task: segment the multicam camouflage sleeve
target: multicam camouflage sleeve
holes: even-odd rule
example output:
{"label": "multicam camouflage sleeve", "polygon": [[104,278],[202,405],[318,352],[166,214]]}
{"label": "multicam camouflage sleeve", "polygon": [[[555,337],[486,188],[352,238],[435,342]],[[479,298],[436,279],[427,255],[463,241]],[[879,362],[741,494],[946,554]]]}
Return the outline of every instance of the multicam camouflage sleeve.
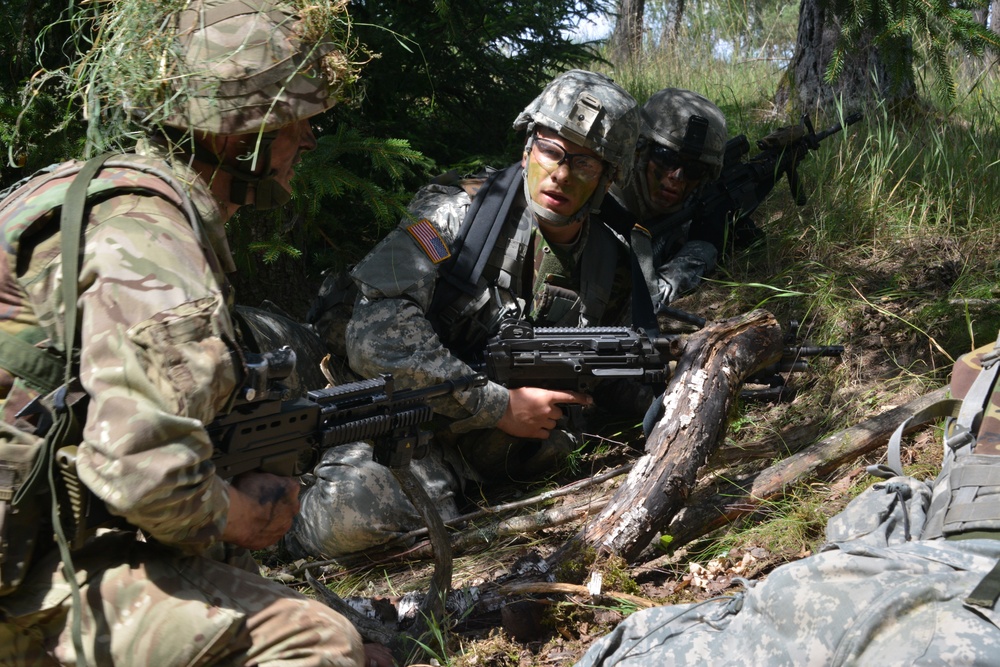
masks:
{"label": "multicam camouflage sleeve", "polygon": [[[231,395],[237,376],[229,344],[232,328],[220,288],[193,229],[174,204],[157,197],[126,195],[114,197],[93,206],[80,273],[81,351],[80,378],[91,399],[78,461],[78,475],[110,508],[163,543],[194,552],[206,549],[220,538],[228,509],[227,488],[210,463],[212,447],[202,425],[212,420]],[[42,325],[62,329],[61,272],[57,235],[33,253],[29,294]]]}
{"label": "multicam camouflage sleeve", "polygon": [[[470,198],[460,187],[430,185],[420,190],[410,205],[411,219],[406,219],[358,264],[352,275],[362,292],[346,330],[349,362],[353,370],[363,376],[392,373],[401,387],[427,386],[472,373],[472,369],[444,346],[426,316],[434,293],[440,263],[446,259],[470,203]],[[507,408],[508,391],[500,385],[489,383],[485,386],[437,400],[435,411],[457,420],[450,428],[457,433],[495,425]]]}

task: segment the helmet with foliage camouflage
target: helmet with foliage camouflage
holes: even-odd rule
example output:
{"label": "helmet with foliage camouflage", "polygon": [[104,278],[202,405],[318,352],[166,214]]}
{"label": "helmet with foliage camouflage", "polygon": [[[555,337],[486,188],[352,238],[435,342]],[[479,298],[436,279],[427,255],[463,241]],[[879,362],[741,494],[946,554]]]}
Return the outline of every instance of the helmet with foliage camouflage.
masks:
{"label": "helmet with foliage camouflage", "polygon": [[720,109],[706,98],[692,91],[674,88],[666,88],[653,94],[641,109],[640,150],[646,149],[655,143],[673,149],[684,157],[705,163],[713,168],[712,177],[717,178],[722,169],[727,133],[726,119]]}
{"label": "helmet with foliage camouflage", "polygon": [[537,125],[554,131],[567,140],[595,151],[611,167],[605,171],[593,196],[578,214],[567,218],[542,209],[529,199],[529,203],[536,214],[555,224],[567,224],[592,211],[598,211],[609,182],[629,176],[637,140],[639,121],[638,104],[631,95],[603,74],[581,70],[569,70],[552,80],[534,100],[519,114],[514,123],[514,130],[525,130],[529,136],[526,150],[530,150],[533,132]]}
{"label": "helmet with foliage camouflage", "polygon": [[353,73],[343,45],[334,43],[325,29],[326,23],[341,16],[347,4],[343,1],[303,3],[300,10],[270,0],[204,0],[192,3],[172,17],[172,29],[175,35],[176,76],[170,77],[177,101],[166,105],[162,125],[228,135],[268,132],[327,110],[335,104],[340,89]]}

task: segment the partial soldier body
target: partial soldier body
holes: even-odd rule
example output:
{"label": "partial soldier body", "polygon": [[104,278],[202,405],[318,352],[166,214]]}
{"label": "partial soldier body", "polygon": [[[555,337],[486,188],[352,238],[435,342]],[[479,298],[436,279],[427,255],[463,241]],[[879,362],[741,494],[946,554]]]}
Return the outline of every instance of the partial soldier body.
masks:
{"label": "partial soldier body", "polygon": [[640,137],[633,166],[634,173],[626,186],[614,186],[611,193],[616,203],[633,219],[635,226],[630,235],[630,240],[650,302],[638,294],[633,316],[638,326],[654,329],[653,314],[658,306],[667,305],[698,287],[702,278],[713,271],[723,244],[724,220],[699,220],[694,225],[690,216],[677,216],[686,201],[706,183],[718,177],[721,170],[727,135],[726,120],[721,111],[707,99],[691,91],[667,87],[654,93],[640,110]]}
{"label": "partial soldier body", "polygon": [[[934,483],[901,475],[897,452],[890,447],[889,465],[872,469],[888,479],[872,486],[827,523],[827,542],[818,553],[776,569],[762,582],[745,582],[745,592],[700,603],[659,607],[635,613],[590,648],[575,667],[626,667],[703,664],[777,667],[811,665],[1000,665],[1000,614],[996,607],[1000,591],[1000,505],[996,501],[1000,484],[1000,452],[994,445],[1000,432],[1000,388],[996,384],[1000,345],[987,347],[958,359],[951,385],[953,397],[922,412],[926,421],[953,414],[945,430],[944,466]],[[892,440],[902,436],[904,423]]]}
{"label": "partial soldier body", "polygon": [[[42,387],[27,361],[52,358],[64,368],[60,350],[78,351],[78,386],[71,382],[69,396],[82,423],[82,435],[59,443],[75,446],[75,469],[85,493],[117,519],[112,527],[98,529],[68,558],[61,558],[45,506],[66,484],[58,473],[50,490],[48,462],[42,457],[41,490],[17,504],[19,491],[32,486],[0,456],[0,515],[3,519],[3,594],[0,598],[0,664],[228,665],[387,666],[392,663],[382,651],[368,652],[351,623],[329,608],[261,577],[248,551],[277,543],[298,507],[299,480],[254,471],[226,481],[216,474],[205,426],[230,407],[245,370],[229,310],[231,299],[225,273],[235,268],[225,240],[225,221],[243,204],[266,206],[286,198],[297,155],[316,146],[307,118],[334,105],[341,79],[299,72],[338,47],[331,43],[301,44],[296,28],[301,19],[288,7],[209,0],[192,3],[162,24],[177,31],[176,56],[205,77],[187,92],[183,75],[167,84],[181,86],[169,117],[147,130],[151,141],[134,156],[111,157],[88,185],[78,274],[62,255],[59,209],[77,163],[64,165],[25,184],[0,206],[4,251],[0,258],[0,343],[6,346],[0,376],[0,452],[7,453],[60,429],[46,429],[42,416],[59,413],[61,390],[51,402],[56,412],[33,409]],[[239,84],[247,97],[204,100],[207,79],[226,87],[228,76],[252,75],[267,72]],[[16,545],[39,539],[23,580],[17,575]],[[260,168],[240,160],[260,139],[264,137]],[[34,352],[19,360],[7,354],[21,341]],[[78,341],[66,340],[67,322],[77,322]],[[41,520],[32,525],[16,520],[33,510]],[[72,284],[77,306],[65,300],[66,283]]]}
{"label": "partial soldier body", "polygon": [[[411,214],[355,268],[352,274],[360,293],[347,329],[347,352],[352,369],[362,377],[392,372],[398,387],[426,386],[476,372],[487,342],[504,318],[523,317],[542,325],[591,326],[619,321],[630,290],[625,240],[590,213],[598,208],[607,188],[634,147],[637,109],[633,98],[603,76],[574,70],[556,78],[514,125],[529,132],[523,162],[496,174],[491,184],[504,183],[512,204],[506,210],[477,281],[442,300],[449,288],[439,271],[461,244],[454,243],[480,184],[428,185],[417,194],[410,206]],[[555,428],[562,403],[591,403],[588,395],[531,388],[513,390],[492,383],[438,400],[434,407],[440,418],[428,465],[426,486],[446,518],[456,512],[454,498],[463,480],[523,479],[551,466],[578,446],[572,435]],[[317,483],[303,494],[303,508],[286,542],[293,553],[334,556],[376,546],[422,525],[409,503],[400,503],[394,480],[369,461],[367,449],[328,451],[317,471]],[[586,113],[570,114],[570,109],[582,104]]]}

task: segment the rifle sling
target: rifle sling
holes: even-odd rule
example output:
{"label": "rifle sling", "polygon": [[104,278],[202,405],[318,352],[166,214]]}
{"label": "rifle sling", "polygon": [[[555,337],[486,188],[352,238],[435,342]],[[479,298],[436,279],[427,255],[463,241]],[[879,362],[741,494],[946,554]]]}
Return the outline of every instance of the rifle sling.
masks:
{"label": "rifle sling", "polygon": [[473,199],[455,241],[457,249],[453,258],[440,267],[439,275],[443,280],[439,282],[429,312],[436,314],[462,294],[473,294],[514,201],[515,197],[521,190],[522,171],[519,163],[491,174]]}

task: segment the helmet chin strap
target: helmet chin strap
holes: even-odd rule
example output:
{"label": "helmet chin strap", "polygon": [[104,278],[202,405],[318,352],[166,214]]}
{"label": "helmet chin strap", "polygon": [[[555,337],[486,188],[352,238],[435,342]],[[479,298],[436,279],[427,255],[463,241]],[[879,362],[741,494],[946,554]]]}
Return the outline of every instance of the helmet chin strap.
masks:
{"label": "helmet chin strap", "polygon": [[[259,154],[262,164],[259,175],[227,164],[220,164],[220,168],[231,176],[230,195],[230,202],[241,206],[248,203],[250,189],[254,191],[253,205],[258,210],[267,210],[279,207],[291,200],[291,193],[275,177],[275,172],[270,169],[271,145],[277,133],[272,132],[263,134],[260,139]],[[240,160],[236,164],[242,164],[248,161]]]}
{"label": "helmet chin strap", "polygon": [[[217,167],[232,177],[228,197],[228,202],[240,206],[248,204],[251,189],[254,193],[253,204],[257,210],[266,210],[280,207],[291,200],[291,192],[275,178],[275,172],[270,169],[271,145],[277,133],[272,132],[261,135],[258,155],[262,164],[259,174],[255,174],[248,169],[244,169],[224,163],[219,156],[206,149],[199,142],[193,142],[195,157],[200,161]],[[238,165],[252,162],[239,159]]]}

